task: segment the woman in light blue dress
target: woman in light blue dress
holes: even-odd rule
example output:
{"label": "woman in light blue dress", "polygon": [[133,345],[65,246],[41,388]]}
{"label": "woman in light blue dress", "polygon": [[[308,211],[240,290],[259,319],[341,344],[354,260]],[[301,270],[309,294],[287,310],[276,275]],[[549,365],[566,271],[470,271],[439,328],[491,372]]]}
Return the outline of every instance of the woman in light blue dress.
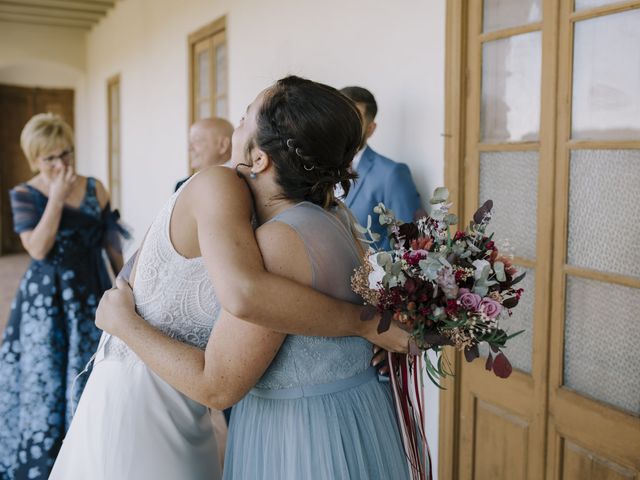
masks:
{"label": "woman in light blue dress", "polygon": [[[370,366],[372,344],[361,337],[329,338],[291,335],[286,337],[276,357],[256,386],[232,410],[225,461],[224,479],[349,479],[408,478],[407,464],[401,444],[388,383],[379,383],[375,369]],[[312,202],[302,202],[280,213],[271,220],[294,230],[304,245],[308,258],[306,262],[310,268],[313,287],[336,298],[355,302],[359,299],[351,291],[349,277],[361,259],[353,240],[346,212],[340,209],[326,210]]]}
{"label": "woman in light blue dress", "polygon": [[[280,294],[260,296],[262,316],[240,304],[232,305],[235,316],[223,309],[218,316],[204,353],[164,335],[133,312],[133,299],[127,286],[119,281],[118,290],[107,292],[98,309],[97,325],[123,340],[161,379],[198,402],[220,410],[237,403],[232,413],[223,477],[228,480],[276,479],[409,479],[407,462],[399,433],[388,383],[380,383],[370,365],[373,344],[363,338],[346,336],[340,331],[339,322],[328,310],[312,324],[308,295],[296,302],[284,289]],[[354,303],[362,303],[350,290],[350,276],[362,257],[362,247],[353,235],[350,212],[333,197],[334,186],[340,182],[346,192],[354,175],[348,167],[362,140],[360,117],[354,104],[333,88],[296,77],[286,77],[257,96],[233,135],[233,163],[247,178],[259,226],[255,234],[267,270],[335,298]],[[219,172],[205,171],[198,175],[178,197],[168,231],[175,250],[186,258],[203,257],[216,294],[224,308],[230,278],[242,273],[225,270],[221,256],[232,257],[239,243],[250,253],[250,244],[241,236],[221,246],[235,226],[232,215],[215,228],[202,218],[228,214],[234,207],[233,193],[223,190],[232,183]],[[213,191],[230,196],[225,206],[214,203]],[[194,222],[198,224],[197,242],[188,233]],[[299,311],[297,327],[288,319]],[[286,326],[278,317],[287,317]]]}

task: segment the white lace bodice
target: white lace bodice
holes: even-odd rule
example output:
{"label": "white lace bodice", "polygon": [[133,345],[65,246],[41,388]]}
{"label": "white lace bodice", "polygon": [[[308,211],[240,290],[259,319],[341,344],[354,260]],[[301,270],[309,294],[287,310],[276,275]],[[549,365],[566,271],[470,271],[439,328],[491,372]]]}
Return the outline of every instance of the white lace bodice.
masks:
{"label": "white lace bodice", "polygon": [[[198,347],[204,350],[220,309],[202,257],[188,259],[180,255],[172,245],[169,232],[171,213],[182,187],[174,194],[157,215],[150,228],[140,251],[134,278],[133,292],[138,313],[152,325],[171,337]],[[105,357],[116,356],[121,358],[133,355],[130,349],[119,339],[112,336],[107,343],[105,349]]]}

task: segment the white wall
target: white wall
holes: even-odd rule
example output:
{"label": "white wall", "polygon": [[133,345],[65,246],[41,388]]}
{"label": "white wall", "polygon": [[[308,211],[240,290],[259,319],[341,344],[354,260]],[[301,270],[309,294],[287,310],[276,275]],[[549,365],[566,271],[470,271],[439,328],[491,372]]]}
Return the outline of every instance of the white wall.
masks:
{"label": "white wall", "polygon": [[[375,149],[392,158],[409,164],[425,203],[434,187],[443,183],[444,55],[445,0],[401,0],[397,2],[282,0],[267,2],[256,0],[192,0],[187,3],[176,0],[129,0],[120,3],[88,36],[86,61],[88,94],[91,100],[91,109],[86,120],[91,127],[87,141],[90,145],[87,166],[93,174],[105,179],[107,166],[106,79],[117,73],[121,74],[123,210],[125,221],[134,226],[139,240],[161,204],[172,191],[174,182],[187,174],[188,68],[187,35],[223,15],[227,15],[229,55],[230,121],[237,123],[246,106],[261,89],[289,72],[341,87],[354,84],[368,87],[376,96],[379,104],[378,129],[370,143]],[[437,460],[438,393],[428,386],[428,431],[433,457]]]}
{"label": "white wall", "polygon": [[89,150],[86,140],[89,134],[88,127],[84,120],[88,111],[85,78],[86,32],[79,30],[33,25],[16,24],[0,22],[0,83],[29,87],[54,88],[69,88],[75,90],[75,118],[76,150],[79,168],[83,169],[83,159],[87,158]]}

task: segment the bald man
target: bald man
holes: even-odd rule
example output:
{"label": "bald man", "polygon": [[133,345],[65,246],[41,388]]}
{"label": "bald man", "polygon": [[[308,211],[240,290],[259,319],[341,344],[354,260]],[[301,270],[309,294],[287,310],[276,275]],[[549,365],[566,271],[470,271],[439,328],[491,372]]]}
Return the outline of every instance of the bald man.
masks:
{"label": "bald man", "polygon": [[[216,117],[199,120],[190,126],[189,135],[190,166],[193,170],[199,171],[210,166],[225,164],[231,157],[231,139],[234,129],[231,123],[224,119]],[[175,190],[176,190],[190,177],[187,177],[176,184]]]}

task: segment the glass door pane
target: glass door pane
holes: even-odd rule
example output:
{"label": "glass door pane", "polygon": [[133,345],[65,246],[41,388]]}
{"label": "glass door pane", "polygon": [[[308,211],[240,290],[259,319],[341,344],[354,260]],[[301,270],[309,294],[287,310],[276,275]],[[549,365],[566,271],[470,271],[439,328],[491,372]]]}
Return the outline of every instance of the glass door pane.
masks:
{"label": "glass door pane", "polygon": [[483,48],[481,123],[481,143],[495,143],[529,141],[537,141],[539,136],[541,80],[541,32],[533,32],[484,43]]}
{"label": "glass door pane", "polygon": [[542,19],[541,0],[485,0],[484,4],[483,21],[483,31],[488,32],[538,22]]}
{"label": "glass door pane", "polygon": [[630,140],[640,140],[640,9],[636,9],[579,22],[575,25],[572,115],[572,139]]}

